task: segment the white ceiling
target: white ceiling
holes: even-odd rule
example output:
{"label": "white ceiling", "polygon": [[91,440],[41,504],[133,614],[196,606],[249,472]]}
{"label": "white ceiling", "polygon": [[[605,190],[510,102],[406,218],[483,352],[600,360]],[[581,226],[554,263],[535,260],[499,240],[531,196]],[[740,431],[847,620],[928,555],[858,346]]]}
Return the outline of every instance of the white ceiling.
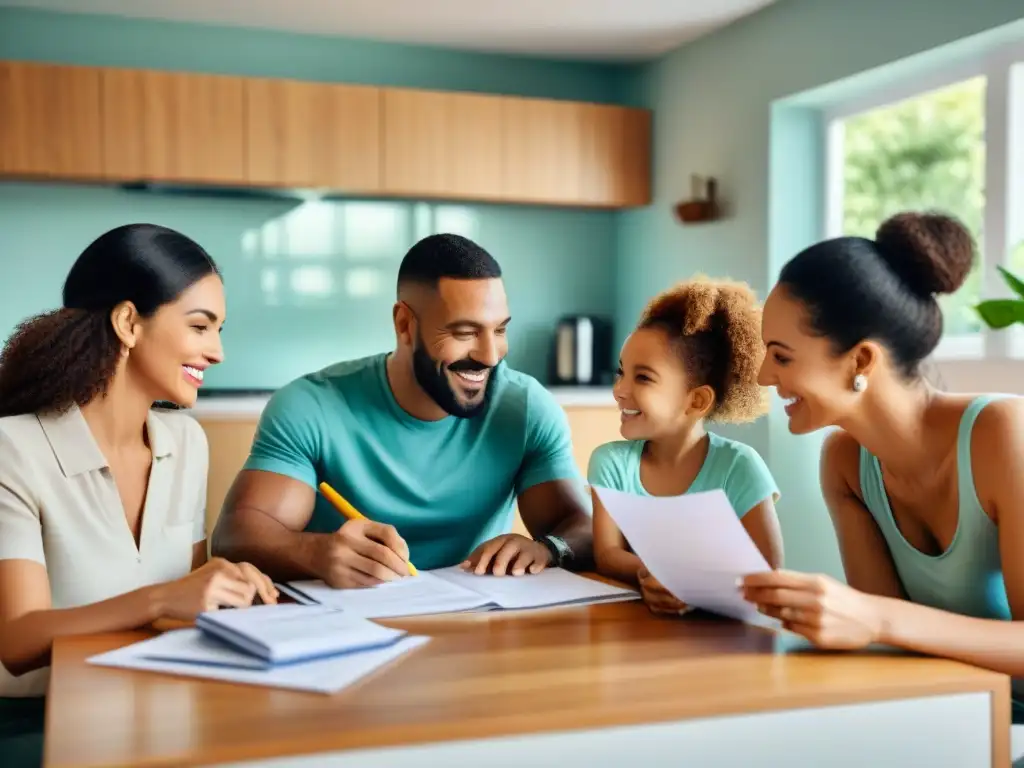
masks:
{"label": "white ceiling", "polygon": [[641,60],[656,56],[769,4],[776,0],[0,0],[0,5],[272,29],[423,44],[470,50],[515,53],[536,56],[616,61]]}

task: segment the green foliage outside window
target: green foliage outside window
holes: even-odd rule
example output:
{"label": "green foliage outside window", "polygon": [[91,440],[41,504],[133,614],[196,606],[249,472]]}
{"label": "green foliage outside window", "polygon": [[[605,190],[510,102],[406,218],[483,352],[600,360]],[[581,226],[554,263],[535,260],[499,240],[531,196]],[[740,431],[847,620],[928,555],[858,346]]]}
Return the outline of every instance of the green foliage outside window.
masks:
{"label": "green foliage outside window", "polygon": [[[892,214],[905,210],[938,210],[958,217],[975,237],[979,258],[965,285],[955,295],[939,297],[944,315],[944,329],[947,337],[978,332],[982,323],[978,309],[982,272],[980,257],[983,241],[985,142],[984,137],[985,77],[979,77],[851,117],[844,122],[843,234],[872,237],[879,224]],[[1024,242],[1015,254],[1024,268]]]}

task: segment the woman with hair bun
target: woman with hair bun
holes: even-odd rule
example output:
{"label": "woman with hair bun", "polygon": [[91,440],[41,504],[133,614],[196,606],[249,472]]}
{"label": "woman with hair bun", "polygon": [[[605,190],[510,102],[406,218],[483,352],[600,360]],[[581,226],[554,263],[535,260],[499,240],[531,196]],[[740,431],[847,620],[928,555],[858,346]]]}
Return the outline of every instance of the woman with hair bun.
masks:
{"label": "woman with hair bun", "polygon": [[[800,434],[838,426],[824,441],[820,472],[822,491],[838,538],[847,585],[825,576],[780,571],[746,576],[742,588],[748,600],[819,646],[851,650],[876,642],[958,660],[1020,678],[1024,676],[1024,503],[1024,400],[1007,395],[946,393],[933,388],[920,376],[920,364],[934,350],[942,335],[942,315],[934,294],[956,292],[970,272],[975,255],[971,236],[958,221],[940,214],[901,213],[882,223],[874,240],[846,236],[821,242],[796,255],[784,268],[764,307],[762,333],[767,351],[759,379],[786,400],[790,432]],[[1014,701],[1014,722],[1024,710]]]}
{"label": "woman with hair bun", "polygon": [[192,406],[206,368],[224,357],[219,336],[225,313],[223,286],[215,263],[199,245],[178,232],[155,225],[135,224],[114,228],[90,244],[73,265],[63,287],[63,307],[27,320],[14,331],[0,355],[0,750],[5,766],[40,763],[44,695],[53,640],[61,636],[134,629],[162,618],[192,620],[200,611],[250,605],[258,594],[264,602],[276,602],[277,593],[270,581],[251,565],[206,559],[205,505],[208,452],[204,431],[191,416],[152,409],[157,400]]}

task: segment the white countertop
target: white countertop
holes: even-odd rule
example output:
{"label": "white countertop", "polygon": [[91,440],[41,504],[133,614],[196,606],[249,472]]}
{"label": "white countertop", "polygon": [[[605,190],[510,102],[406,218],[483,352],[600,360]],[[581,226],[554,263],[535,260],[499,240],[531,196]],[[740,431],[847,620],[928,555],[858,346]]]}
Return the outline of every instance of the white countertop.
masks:
{"label": "white countertop", "polygon": [[[221,396],[200,398],[194,407],[182,411],[201,418],[210,418],[248,420],[260,415],[269,399],[270,395],[240,395],[238,396]],[[611,388],[602,387],[549,387],[548,390],[562,407],[572,407],[615,406]]]}

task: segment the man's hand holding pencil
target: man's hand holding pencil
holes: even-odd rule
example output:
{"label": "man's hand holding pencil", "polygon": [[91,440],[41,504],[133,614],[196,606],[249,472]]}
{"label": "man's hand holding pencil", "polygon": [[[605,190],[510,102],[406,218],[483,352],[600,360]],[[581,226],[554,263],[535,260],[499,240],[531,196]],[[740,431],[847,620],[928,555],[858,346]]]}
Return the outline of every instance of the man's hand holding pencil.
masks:
{"label": "man's hand holding pencil", "polygon": [[325,583],[335,588],[367,587],[417,574],[415,567],[409,561],[409,548],[394,527],[368,520],[324,481],[320,486],[320,492],[348,519],[335,534],[320,537],[319,550],[316,554],[318,573],[322,574]]}

